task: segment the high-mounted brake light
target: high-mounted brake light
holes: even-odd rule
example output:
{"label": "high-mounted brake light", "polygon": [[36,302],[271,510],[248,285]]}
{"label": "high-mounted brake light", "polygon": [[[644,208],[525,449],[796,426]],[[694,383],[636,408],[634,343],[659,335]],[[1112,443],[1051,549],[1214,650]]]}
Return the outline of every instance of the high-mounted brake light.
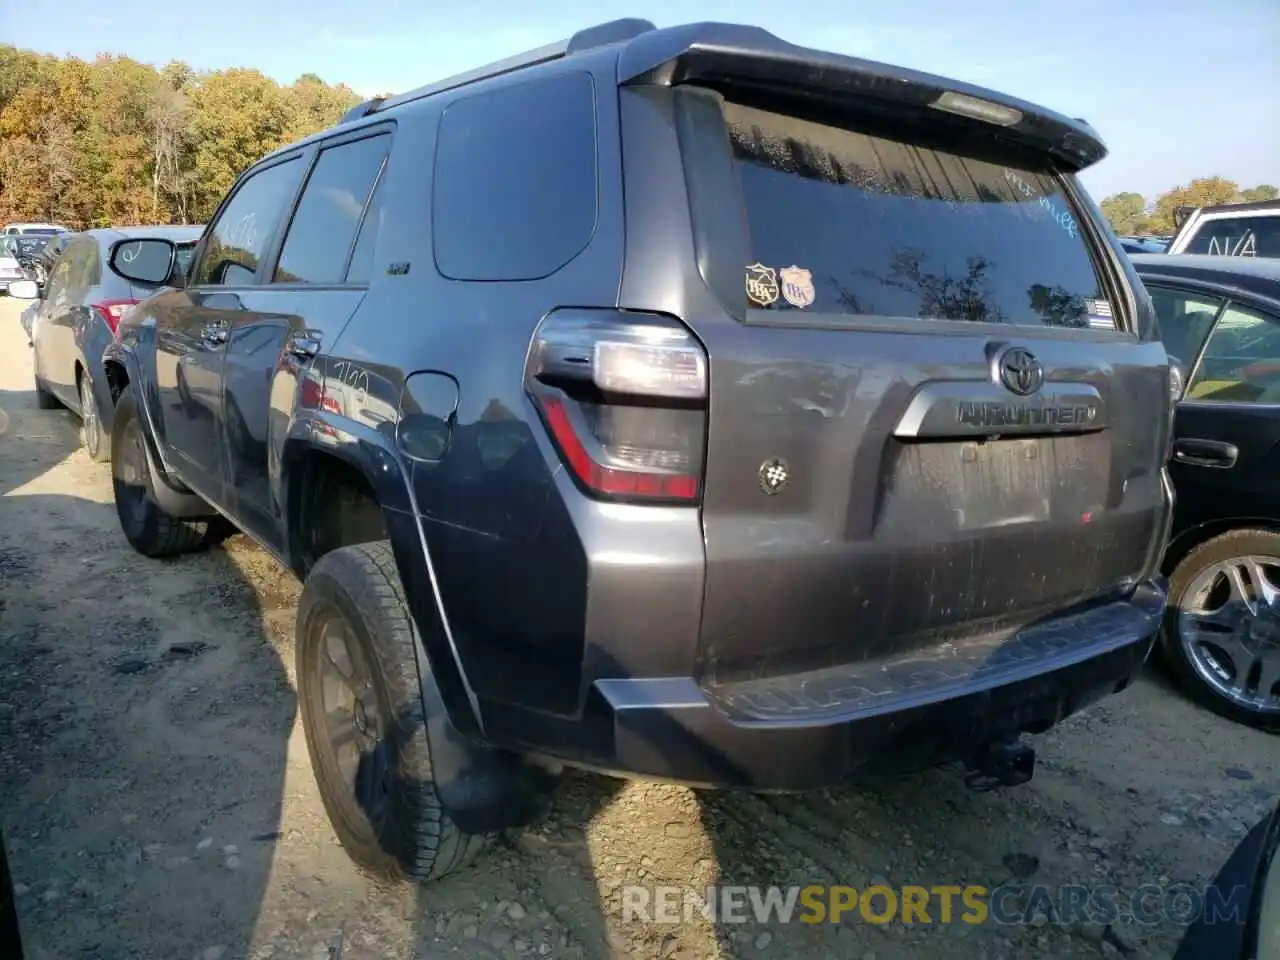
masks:
{"label": "high-mounted brake light", "polygon": [[1023,120],[1023,112],[1011,107],[952,91],[945,91],[931,104],[933,108],[954,114],[984,121],[1003,126],[1014,126]]}
{"label": "high-mounted brake light", "polygon": [[102,316],[113,335],[117,333],[120,321],[128,310],[140,301],[134,299],[111,299],[90,304],[91,308],[98,311]]}
{"label": "high-mounted brake light", "polygon": [[537,329],[528,360],[526,386],[561,456],[579,484],[594,496],[616,499],[697,503],[700,493],[706,425],[707,359],[701,345],[680,322],[668,317],[611,311],[567,310],[550,313]]}

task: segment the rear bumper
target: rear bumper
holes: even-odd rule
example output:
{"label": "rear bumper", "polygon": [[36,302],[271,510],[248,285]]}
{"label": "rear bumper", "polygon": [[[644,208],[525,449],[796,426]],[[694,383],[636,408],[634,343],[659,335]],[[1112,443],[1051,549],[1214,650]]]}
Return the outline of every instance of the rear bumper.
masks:
{"label": "rear bumper", "polygon": [[907,769],[967,757],[986,743],[1048,728],[1079,709],[1124,687],[1140,672],[1161,623],[1167,589],[1162,577],[1141,584],[1131,597],[1031,625],[1011,636],[979,638],[890,661],[865,662],[799,675],[707,688],[690,678],[597,680],[581,720],[559,722],[486,710],[488,733],[567,762],[626,776],[649,777],[699,785],[790,791],[837,785],[859,768],[887,766]]}

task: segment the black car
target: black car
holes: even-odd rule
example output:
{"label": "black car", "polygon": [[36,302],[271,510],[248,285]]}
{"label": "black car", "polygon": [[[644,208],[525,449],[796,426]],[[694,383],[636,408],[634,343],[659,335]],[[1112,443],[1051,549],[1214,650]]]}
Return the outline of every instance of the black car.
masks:
{"label": "black car", "polygon": [[[214,215],[181,287],[152,297],[127,316],[103,360],[115,406],[113,470],[116,507],[128,542],[153,557],[206,545],[210,518],[225,514],[304,580],[296,640],[302,719],[321,794],[342,842],[357,861],[382,873],[436,878],[468,859],[485,833],[541,815],[563,763],[636,776],[751,789],[803,790],[843,781],[865,762],[967,761],[970,787],[1023,783],[1034,755],[1019,738],[1125,686],[1139,672],[1161,623],[1166,589],[1157,569],[1172,507],[1164,466],[1172,413],[1170,366],[1137,276],[1073,174],[1106,153],[1088,125],[1000,94],[895,67],[796,47],[756,28],[709,23],[666,29],[632,19],[583,30],[565,43],[353,110],[337,126],[275,152],[246,170]],[[148,240],[149,254],[119,268],[148,283],[170,278],[169,245]]]}
{"label": "black car", "polygon": [[1208,705],[1227,716],[1266,729],[1280,731],[1280,484],[1280,259],[1190,255],[1133,256],[1132,260],[1154,304],[1167,350],[1187,373],[1177,412],[1170,467],[1177,498],[1172,536],[1164,564],[1171,580],[1170,607],[1164,647],[1177,673]]}
{"label": "black car", "polygon": [[128,258],[140,237],[163,237],[175,242],[179,259],[189,259],[202,229],[199,225],[171,227],[125,227],[88,230],[73,237],[59,256],[43,290],[28,289],[17,283],[9,288],[15,298],[27,293],[40,299],[31,330],[35,387],[39,406],[45,410],[64,405],[81,415],[85,448],[94,460],[109,460],[113,402],[100,366],[103,351],[112,338],[125,311],[156,291],[157,286],[132,281],[112,267],[113,258]]}

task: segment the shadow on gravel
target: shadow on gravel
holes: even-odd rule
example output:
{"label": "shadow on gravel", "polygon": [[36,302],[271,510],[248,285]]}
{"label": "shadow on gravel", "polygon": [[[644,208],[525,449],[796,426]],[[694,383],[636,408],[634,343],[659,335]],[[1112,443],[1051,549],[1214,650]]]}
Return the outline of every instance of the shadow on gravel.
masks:
{"label": "shadow on gravel", "polygon": [[38,411],[33,392],[0,391],[0,791],[0,827],[7,845],[27,960],[168,960],[246,957],[260,913],[279,833],[287,745],[295,715],[294,689],[265,633],[259,595],[222,548],[169,561],[152,561],[135,554],[122,536],[110,497],[109,465],[65,461],[79,448],[78,420],[67,411]]}

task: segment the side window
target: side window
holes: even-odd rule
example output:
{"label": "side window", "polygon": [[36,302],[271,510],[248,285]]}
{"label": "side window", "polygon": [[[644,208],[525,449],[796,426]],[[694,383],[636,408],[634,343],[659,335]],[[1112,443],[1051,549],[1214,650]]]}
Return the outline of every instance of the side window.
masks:
{"label": "side window", "polygon": [[1223,312],[1209,339],[1186,393],[1188,400],[1256,403],[1280,403],[1280,319],[1232,304]]}
{"label": "side window", "polygon": [[1161,338],[1168,353],[1186,366],[1193,363],[1223,303],[1221,299],[1148,283],[1146,287],[1151,297],[1159,323]]}
{"label": "side window", "polygon": [[289,228],[273,278],[274,282],[328,284],[343,282],[361,218],[388,151],[391,137],[384,134],[331,147],[322,151],[307,182]]}
{"label": "side window", "polygon": [[435,262],[442,275],[455,280],[513,281],[542,279],[562,268],[586,247],[594,231],[597,212],[597,175],[595,97],[592,78],[586,73],[572,73],[517,84],[459,99],[445,108],[438,131],[432,213]]}
{"label": "side window", "polygon": [[44,299],[51,303],[59,302],[65,299],[72,265],[72,258],[64,252],[57,260],[51,270]]}
{"label": "side window", "polygon": [[217,219],[208,229],[207,242],[193,279],[195,285],[245,285],[251,283],[278,221],[293,198],[303,168],[297,157],[255,173],[242,183]]}
{"label": "side window", "polygon": [[100,250],[96,241],[91,244],[86,244],[85,255],[79,280],[79,288],[83,291],[87,291],[90,287],[100,283],[102,278],[102,259]]}
{"label": "side window", "polygon": [[380,177],[366,211],[347,272],[346,279],[347,283],[368,283],[371,276],[374,250],[377,238],[382,226],[384,206],[383,199],[385,192],[382,188]]}
{"label": "side window", "polygon": [[91,237],[86,237],[69,246],[60,261],[60,265],[65,264],[65,276],[59,292],[72,301],[82,298],[88,290],[94,255],[96,254],[97,242]]}

